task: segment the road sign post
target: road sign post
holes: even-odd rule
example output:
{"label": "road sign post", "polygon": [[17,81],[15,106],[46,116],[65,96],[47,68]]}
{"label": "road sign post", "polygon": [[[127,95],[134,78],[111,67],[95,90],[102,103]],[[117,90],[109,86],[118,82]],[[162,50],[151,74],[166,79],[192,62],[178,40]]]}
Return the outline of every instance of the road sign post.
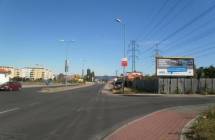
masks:
{"label": "road sign post", "polygon": [[123,82],[122,87],[123,93],[124,95],[124,91],[125,77],[125,69],[128,65],[128,59],[126,58],[122,58],[121,61],[121,65],[123,68]]}

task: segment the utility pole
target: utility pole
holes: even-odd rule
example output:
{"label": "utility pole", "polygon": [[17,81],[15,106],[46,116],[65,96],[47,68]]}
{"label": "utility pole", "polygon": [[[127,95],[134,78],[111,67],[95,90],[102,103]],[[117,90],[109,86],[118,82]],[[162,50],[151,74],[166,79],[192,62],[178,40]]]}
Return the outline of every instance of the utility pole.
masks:
{"label": "utility pole", "polygon": [[59,40],[59,42],[61,42],[63,47],[65,47],[65,56],[66,54],[65,63],[64,69],[65,73],[65,83],[66,87],[67,85],[68,79],[67,81],[69,69],[68,58],[68,49],[70,48],[68,48],[71,43],[76,42],[73,40]]}

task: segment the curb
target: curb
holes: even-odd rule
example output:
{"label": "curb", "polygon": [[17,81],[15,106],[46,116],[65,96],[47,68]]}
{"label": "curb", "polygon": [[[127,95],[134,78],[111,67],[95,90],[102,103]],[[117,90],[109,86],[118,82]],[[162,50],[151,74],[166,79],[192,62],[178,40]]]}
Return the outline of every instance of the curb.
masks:
{"label": "curb", "polygon": [[[43,89],[39,91],[41,93],[50,94],[54,93],[52,94],[60,92],[69,91],[82,88],[94,86],[96,84],[88,84],[90,85],[85,85],[71,86],[70,88],[61,90],[59,91],[43,91]],[[53,88],[53,87],[46,87],[49,88]],[[58,88],[59,87],[55,87],[54,88]],[[68,87],[69,87],[69,86],[68,85]]]}
{"label": "curb", "polygon": [[[144,119],[160,112],[161,112],[174,109],[181,107],[185,107],[183,106],[177,106],[173,107],[170,107],[158,110],[145,115],[141,115],[133,118],[124,123],[122,126],[114,130],[110,133],[105,136],[104,136],[103,140],[107,140],[113,135],[119,131],[127,126],[132,124],[140,120]],[[189,105],[187,106],[191,106],[193,105]]]}
{"label": "curb", "polygon": [[[107,140],[112,136],[118,132],[122,129],[136,122],[151,116],[157,113],[164,111],[170,110],[174,110],[179,108],[180,109],[182,107],[191,107],[195,105],[186,105],[184,106],[178,106],[165,108],[157,111],[155,111],[151,113],[145,115],[141,115],[130,119],[131,120],[124,121],[126,122],[117,128],[116,129],[112,129],[112,131],[110,131],[110,133],[103,137],[103,140]],[[179,138],[181,139],[179,140],[185,140],[187,139],[182,139],[182,133],[183,135],[185,131],[186,133],[185,128],[189,127],[189,125],[192,125],[192,121],[195,121],[196,119],[199,115],[198,115],[190,121],[184,126],[182,130]],[[201,107],[212,105],[210,104],[199,104],[199,106],[203,106]]]}
{"label": "curb", "polygon": [[119,96],[117,94],[113,94],[110,90],[112,88],[109,87],[109,83],[106,83],[103,87],[103,88],[100,93],[104,95],[111,96]]}
{"label": "curb", "polygon": [[215,97],[215,95],[207,95],[193,94],[188,95],[184,94],[147,94],[141,93],[143,94],[120,94],[123,96],[140,96],[138,97],[145,96],[152,96],[157,97],[155,96],[164,97],[183,97],[187,98],[192,97],[190,98],[197,97],[195,98],[208,97]]}
{"label": "curb", "polygon": [[180,140],[188,140],[184,134],[189,131],[190,128],[195,122],[200,115],[197,115],[197,116],[188,122],[184,127],[181,132],[180,136]]}
{"label": "curb", "polygon": [[[58,85],[22,85],[22,88],[39,88],[43,87],[41,88],[46,87],[51,87],[49,88],[54,87],[63,87],[67,85],[63,84],[60,84]],[[71,84],[70,84],[67,86],[75,86]]]}

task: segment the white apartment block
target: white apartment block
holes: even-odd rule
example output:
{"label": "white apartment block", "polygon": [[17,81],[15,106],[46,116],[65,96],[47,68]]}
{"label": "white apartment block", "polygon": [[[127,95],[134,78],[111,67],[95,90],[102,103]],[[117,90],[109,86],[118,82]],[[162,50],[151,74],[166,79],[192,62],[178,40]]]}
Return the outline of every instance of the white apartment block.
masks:
{"label": "white apartment block", "polygon": [[33,80],[44,79],[42,80],[54,79],[54,74],[51,70],[43,68],[44,67],[25,67],[20,69],[12,67],[4,66],[0,66],[0,68],[10,71],[9,78],[13,78],[17,77],[29,79]]}
{"label": "white apartment block", "polygon": [[22,78],[31,79],[31,74],[32,68],[26,67],[25,68],[21,68],[21,72],[20,77]]}

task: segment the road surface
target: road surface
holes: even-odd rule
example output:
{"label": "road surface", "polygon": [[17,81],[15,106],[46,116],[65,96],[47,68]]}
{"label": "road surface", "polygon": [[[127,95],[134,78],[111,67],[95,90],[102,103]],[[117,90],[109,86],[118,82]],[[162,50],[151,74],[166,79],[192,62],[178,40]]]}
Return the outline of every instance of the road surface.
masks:
{"label": "road surface", "polygon": [[48,94],[36,92],[40,89],[38,88],[31,88],[16,92],[8,92],[0,91],[0,140],[78,140],[96,140],[102,139],[123,124],[139,116],[142,116],[161,109],[174,106],[191,105],[209,103],[215,103],[215,97],[175,97],[153,96],[130,97],[122,96],[111,96],[101,95],[100,91],[104,85],[94,85],[94,86],[57,93]]}

